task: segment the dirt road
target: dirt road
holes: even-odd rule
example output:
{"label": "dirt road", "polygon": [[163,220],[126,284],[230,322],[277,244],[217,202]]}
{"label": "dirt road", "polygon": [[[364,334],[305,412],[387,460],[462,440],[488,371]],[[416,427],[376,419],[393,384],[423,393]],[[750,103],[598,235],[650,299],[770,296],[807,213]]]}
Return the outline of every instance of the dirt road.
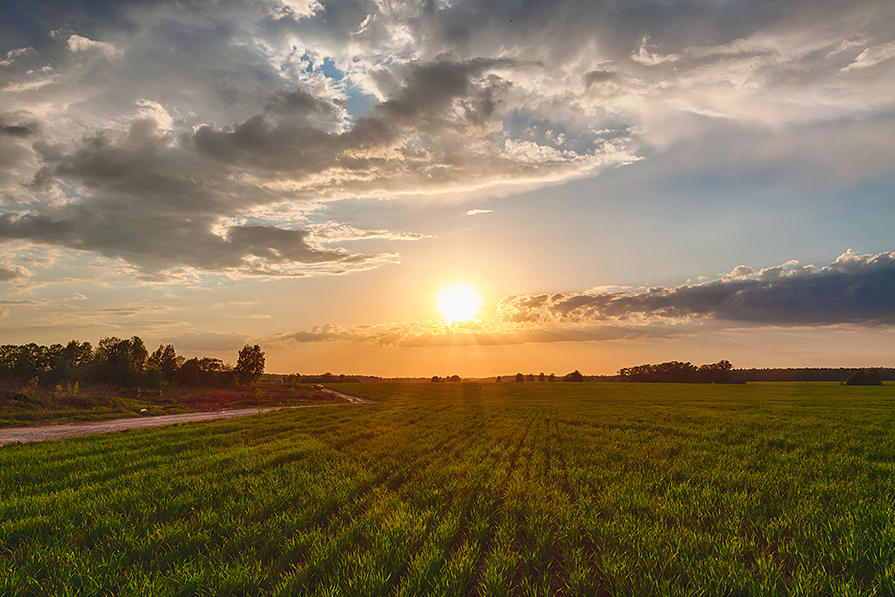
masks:
{"label": "dirt road", "polygon": [[228,410],[116,419],[42,426],[0,429],[0,445],[15,442],[26,442],[63,439],[65,438],[120,431],[127,429],[140,429],[158,427],[191,422],[233,418],[288,408],[304,408],[323,405],[306,405],[287,407],[266,407]]}
{"label": "dirt road", "polygon": [[[0,429],[0,445],[16,442],[20,443],[60,439],[119,431],[127,429],[141,429],[166,426],[183,423],[233,418],[290,408],[303,408],[325,406],[325,404],[315,404],[311,405],[264,407],[227,410],[117,419],[43,426]],[[344,394],[327,389],[321,391],[352,403],[374,403],[374,401]]]}
{"label": "dirt road", "polygon": [[373,404],[376,402],[371,400],[363,398],[343,394],[327,388],[325,388],[320,391],[347,400],[352,403],[358,404],[362,403],[369,404]]}

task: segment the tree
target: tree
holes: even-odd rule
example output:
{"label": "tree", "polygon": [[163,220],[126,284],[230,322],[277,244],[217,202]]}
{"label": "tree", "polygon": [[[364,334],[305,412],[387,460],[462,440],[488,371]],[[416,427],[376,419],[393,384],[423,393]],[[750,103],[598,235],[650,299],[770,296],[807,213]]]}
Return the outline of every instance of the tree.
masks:
{"label": "tree", "polygon": [[555,374],[553,373],[551,373],[548,378],[548,382],[555,382],[556,378]]}
{"label": "tree", "polygon": [[259,345],[250,346],[246,345],[239,351],[237,363],[234,372],[238,383],[243,384],[249,384],[255,381],[264,371],[265,361],[264,354]]}
{"label": "tree", "polygon": [[538,376],[538,381],[540,382],[544,382],[545,380],[545,375],[542,371]]}
{"label": "tree", "polygon": [[583,382],[584,378],[582,373],[576,369],[576,370],[564,376],[564,381],[577,382]]}
{"label": "tree", "polygon": [[132,366],[138,371],[144,371],[149,354],[142,339],[137,336],[133,336],[130,341],[129,350],[129,355]]}
{"label": "tree", "polygon": [[229,367],[220,360],[213,358],[203,357],[190,359],[183,363],[178,372],[176,377],[178,384],[188,386],[219,386],[226,385],[232,381],[232,373]]}
{"label": "tree", "polygon": [[878,370],[874,369],[859,369],[852,374],[846,381],[846,385],[881,385],[881,382]]}
{"label": "tree", "polygon": [[497,383],[501,383],[502,381],[502,380],[501,376],[497,376],[496,381]]}
{"label": "tree", "polygon": [[130,341],[121,339],[116,337],[105,337],[100,340],[96,350],[98,359],[106,363],[112,367],[126,366],[129,362],[130,358]]}
{"label": "tree", "polygon": [[148,367],[152,369],[157,369],[161,371],[168,384],[173,382],[178,371],[185,361],[185,358],[177,355],[173,345],[166,345],[168,346],[161,345],[149,357],[147,361]]}
{"label": "tree", "polygon": [[516,382],[525,382],[525,378],[523,374],[521,372],[516,374],[515,379]]}
{"label": "tree", "polygon": [[697,371],[698,381],[702,383],[731,383],[735,381],[732,372],[733,367],[730,362],[726,360],[722,360],[717,363],[711,364],[705,364],[700,366]]}
{"label": "tree", "polygon": [[[99,367],[96,372],[100,380],[110,381],[128,386],[138,383],[140,374],[144,369],[148,354],[141,338],[135,336],[130,339],[122,339],[115,337],[107,337],[100,340],[96,350],[96,360]],[[60,345],[60,354],[64,350]]]}

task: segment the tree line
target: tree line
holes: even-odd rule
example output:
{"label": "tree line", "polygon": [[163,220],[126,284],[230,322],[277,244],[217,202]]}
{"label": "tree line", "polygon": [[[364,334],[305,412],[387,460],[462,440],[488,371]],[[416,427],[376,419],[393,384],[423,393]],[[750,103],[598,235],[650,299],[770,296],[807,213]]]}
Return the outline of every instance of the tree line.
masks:
{"label": "tree line", "polygon": [[[517,383],[530,382],[555,382],[558,380],[564,381],[579,382],[585,381],[585,377],[578,369],[559,378],[553,373],[546,375],[543,371],[537,375],[533,374],[524,374],[519,371],[512,380]],[[504,381],[502,376],[497,376],[495,381],[499,383]]]}
{"label": "tree line", "polygon": [[729,361],[722,360],[717,363],[695,366],[689,362],[682,362],[674,361],[656,364],[646,364],[638,366],[619,369],[619,375],[620,381],[635,382],[704,383],[737,383],[733,373],[733,367]]}
{"label": "tree line", "polygon": [[230,366],[219,359],[206,357],[187,359],[177,353],[173,345],[161,345],[151,354],[140,337],[134,336],[128,339],[113,337],[102,338],[95,348],[88,342],[70,341],[67,345],[57,344],[46,346],[33,343],[21,345],[0,345],[0,382],[4,388],[26,384],[53,385],[65,381],[116,385],[126,387],[160,387],[163,383],[190,386],[221,386],[252,383],[263,373],[265,364],[264,354],[259,345],[246,345],[239,351],[236,366]]}
{"label": "tree line", "polygon": [[[768,368],[762,369],[752,368],[748,369],[738,369],[736,373],[737,377],[748,382],[756,381],[775,382],[794,381],[819,382],[823,381],[832,382],[845,382],[858,371],[862,371],[864,369],[844,368],[780,368],[772,369]],[[880,381],[895,381],[895,368],[873,368],[865,371],[874,371]]]}

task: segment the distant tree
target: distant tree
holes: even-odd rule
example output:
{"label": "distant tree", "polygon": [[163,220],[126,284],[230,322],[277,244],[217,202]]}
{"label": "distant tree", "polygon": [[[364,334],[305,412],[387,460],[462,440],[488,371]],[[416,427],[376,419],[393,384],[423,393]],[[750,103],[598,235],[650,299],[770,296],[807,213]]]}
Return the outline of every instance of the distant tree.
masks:
{"label": "distant tree", "polygon": [[583,382],[584,378],[582,373],[576,369],[576,370],[564,376],[563,379],[564,381],[575,382]]}
{"label": "distant tree", "polygon": [[228,385],[232,380],[233,374],[229,367],[218,359],[205,357],[190,359],[184,362],[177,372],[176,377],[178,384],[192,386],[217,386]]}
{"label": "distant tree", "polygon": [[434,383],[438,383],[442,381],[440,377],[436,375],[431,378],[431,382]]}
{"label": "distant tree", "polygon": [[882,383],[877,369],[859,369],[852,374],[846,381],[846,385],[869,385],[878,386]]}
{"label": "distant tree", "polygon": [[447,377],[447,381],[452,382],[460,382],[461,380],[460,376],[456,375],[453,375],[448,378]]}
{"label": "distant tree", "polygon": [[515,382],[525,382],[525,378],[523,374],[520,372],[521,373],[517,373],[515,377]]}
{"label": "distant tree", "polygon": [[502,379],[501,376],[497,376],[496,381],[498,383],[502,383]]}
{"label": "distant tree", "polygon": [[538,381],[541,382],[545,382],[545,375],[542,371],[538,376]]}
{"label": "distant tree", "polygon": [[690,383],[698,380],[698,368],[688,362],[671,361],[654,365],[648,364],[627,368],[619,369],[619,375],[622,381],[641,382],[663,382]]}
{"label": "distant tree", "polygon": [[553,373],[551,373],[548,377],[548,382],[555,382],[556,378],[555,374]]}
{"label": "distant tree", "polygon": [[255,381],[263,374],[265,365],[265,359],[264,354],[259,345],[252,346],[246,345],[239,352],[236,366],[234,372],[237,382],[241,384],[249,384]]}
{"label": "distant tree", "polygon": [[730,362],[726,360],[722,360],[717,363],[701,365],[697,370],[697,380],[701,383],[732,383],[735,381],[732,373],[733,368]]}

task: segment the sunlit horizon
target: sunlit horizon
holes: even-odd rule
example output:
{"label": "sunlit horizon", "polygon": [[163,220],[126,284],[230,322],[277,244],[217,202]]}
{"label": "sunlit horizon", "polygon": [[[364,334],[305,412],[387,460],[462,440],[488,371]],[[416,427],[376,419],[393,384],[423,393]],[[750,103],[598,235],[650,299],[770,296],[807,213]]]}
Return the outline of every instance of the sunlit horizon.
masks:
{"label": "sunlit horizon", "polygon": [[0,307],[2,343],[47,345],[138,336],[150,347],[172,344],[180,354],[232,360],[245,343],[264,347],[270,372],[338,372],[393,376],[488,376],[517,371],[602,374],[648,362],[730,360],[736,367],[895,366],[895,194],[895,16],[885,3],[748,3],[664,3],[617,11],[596,3],[393,2],[383,3],[256,1],[190,5],[162,2],[78,5],[28,0],[0,10]]}

